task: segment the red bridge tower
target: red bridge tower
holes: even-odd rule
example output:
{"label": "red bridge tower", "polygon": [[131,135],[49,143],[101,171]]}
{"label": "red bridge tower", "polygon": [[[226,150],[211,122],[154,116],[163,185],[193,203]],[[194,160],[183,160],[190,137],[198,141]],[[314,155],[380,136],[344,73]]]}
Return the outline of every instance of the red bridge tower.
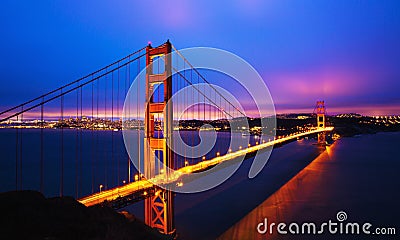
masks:
{"label": "red bridge tower", "polygon": [[[145,128],[144,151],[144,169],[146,178],[151,178],[160,173],[165,173],[168,175],[168,168],[173,169],[173,152],[169,146],[172,146],[172,132],[173,128],[172,123],[173,115],[172,102],[168,103],[172,96],[171,56],[171,43],[168,41],[162,45],[154,48],[149,44],[146,49],[146,97]],[[168,190],[161,190],[156,192],[155,196],[145,199],[145,223],[150,226],[157,229],[161,232],[167,234],[171,234],[175,232],[174,221],[174,204],[173,193]],[[153,71],[152,63],[157,57],[159,62],[164,64],[162,73]],[[162,134],[156,133],[155,128],[155,115],[160,119]],[[153,96],[155,89],[164,89],[161,99],[156,100]],[[156,161],[161,161],[162,164],[156,164]],[[161,165],[163,167],[156,168]]]}

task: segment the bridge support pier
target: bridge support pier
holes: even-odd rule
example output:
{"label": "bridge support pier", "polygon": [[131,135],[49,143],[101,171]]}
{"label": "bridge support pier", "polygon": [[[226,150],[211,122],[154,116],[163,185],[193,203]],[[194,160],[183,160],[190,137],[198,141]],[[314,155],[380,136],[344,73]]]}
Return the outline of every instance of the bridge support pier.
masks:
{"label": "bridge support pier", "polygon": [[[171,50],[171,45],[168,40],[165,44],[154,48],[149,44],[146,49],[146,97],[145,128],[144,151],[144,167],[145,175],[148,179],[163,172],[167,177],[169,173],[168,168],[173,169],[173,152],[171,149],[173,143],[172,138],[172,132],[173,128],[172,123],[173,115],[172,102],[168,103],[172,96],[171,58],[170,54]],[[172,234],[175,232],[174,219],[174,205],[173,192],[161,189],[156,192],[154,196],[150,197],[145,200],[145,223],[165,234]],[[164,59],[159,61],[160,65],[163,61],[163,73],[153,71],[152,63],[158,56]],[[163,98],[155,99],[153,95],[155,91],[159,91],[163,88]]]}

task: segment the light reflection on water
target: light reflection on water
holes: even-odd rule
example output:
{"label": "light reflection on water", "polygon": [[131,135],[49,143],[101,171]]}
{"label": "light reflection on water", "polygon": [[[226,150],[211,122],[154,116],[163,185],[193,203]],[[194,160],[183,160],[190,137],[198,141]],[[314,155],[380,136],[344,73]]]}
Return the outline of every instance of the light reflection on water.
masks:
{"label": "light reflection on water", "polygon": [[[318,224],[331,220],[336,221],[336,212],[345,211],[348,216],[348,222],[356,222],[360,223],[369,222],[374,226],[399,227],[399,217],[400,211],[398,205],[400,199],[398,173],[400,165],[397,149],[400,138],[400,133],[381,133],[374,135],[366,135],[356,138],[347,138],[337,141],[294,177],[259,205],[225,231],[218,239],[314,239],[322,236],[302,235],[278,235],[276,226],[272,235],[268,233],[261,235],[256,230],[257,224],[261,222],[267,217],[269,223],[276,223],[283,222],[287,224],[294,223],[312,222]],[[333,235],[325,233],[322,239],[336,239],[340,237],[349,237],[344,235]],[[350,239],[365,239],[365,235],[354,236]]]}
{"label": "light reflection on water", "polygon": [[322,196],[313,196],[313,194],[320,195],[314,189],[319,188],[323,179],[324,172],[328,171],[328,165],[322,163],[332,161],[337,142],[331,146],[327,146],[325,151],[306,167],[302,170],[294,177],[277,191],[228,230],[224,234],[219,237],[219,239],[265,239],[267,236],[259,234],[256,230],[257,223],[262,222],[265,217],[268,217],[268,222],[272,222],[276,223],[281,222],[289,222],[286,220],[293,218],[298,212],[303,210],[304,203],[312,199],[319,198]]}

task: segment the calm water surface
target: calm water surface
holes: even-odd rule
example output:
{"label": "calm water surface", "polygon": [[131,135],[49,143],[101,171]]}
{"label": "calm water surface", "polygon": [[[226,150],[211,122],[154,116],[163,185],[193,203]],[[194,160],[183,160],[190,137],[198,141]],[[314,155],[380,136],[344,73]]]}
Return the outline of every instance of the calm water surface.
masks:
{"label": "calm water surface", "polygon": [[[400,180],[399,182],[400,159],[397,152],[400,145],[400,133],[379,133],[379,134],[340,139],[330,146],[322,149],[316,146],[313,139],[293,142],[273,150],[271,157],[266,166],[256,178],[249,179],[247,175],[253,159],[246,160],[235,174],[227,181],[215,188],[205,192],[193,194],[176,194],[175,219],[177,231],[182,239],[281,239],[283,236],[271,236],[261,235],[256,232],[256,225],[266,217],[271,221],[279,222],[306,221],[322,222],[330,219],[335,220],[337,211],[346,211],[350,220],[363,222],[367,221],[380,226],[399,226]],[[81,196],[97,191],[100,183],[110,187],[120,184],[127,179],[128,158],[122,140],[121,132],[99,131],[81,131],[64,130],[64,194],[74,196]],[[23,137],[22,185],[24,189],[40,189],[40,135],[37,130],[24,130]],[[60,148],[60,131],[48,129],[44,131],[44,150],[45,195],[54,196],[59,193]],[[0,169],[1,191],[15,190],[16,156],[16,129],[0,129],[0,150],[2,154]],[[138,203],[126,208],[143,219],[143,203]],[[224,144],[225,135],[219,135],[220,145]],[[76,172],[81,172],[80,177],[76,178]],[[218,150],[213,148],[212,156]],[[295,238],[291,236],[283,239]]]}

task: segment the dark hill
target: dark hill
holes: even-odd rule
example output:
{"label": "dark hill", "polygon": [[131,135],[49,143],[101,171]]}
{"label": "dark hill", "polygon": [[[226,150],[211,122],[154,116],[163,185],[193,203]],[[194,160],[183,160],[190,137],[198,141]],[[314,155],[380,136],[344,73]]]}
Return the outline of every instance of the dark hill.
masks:
{"label": "dark hill", "polygon": [[42,194],[34,191],[19,191],[15,192],[0,193],[0,238],[3,239],[102,239],[169,239],[168,237],[149,227],[129,213],[119,213],[110,208],[101,206],[87,207],[70,197],[45,198]]}

